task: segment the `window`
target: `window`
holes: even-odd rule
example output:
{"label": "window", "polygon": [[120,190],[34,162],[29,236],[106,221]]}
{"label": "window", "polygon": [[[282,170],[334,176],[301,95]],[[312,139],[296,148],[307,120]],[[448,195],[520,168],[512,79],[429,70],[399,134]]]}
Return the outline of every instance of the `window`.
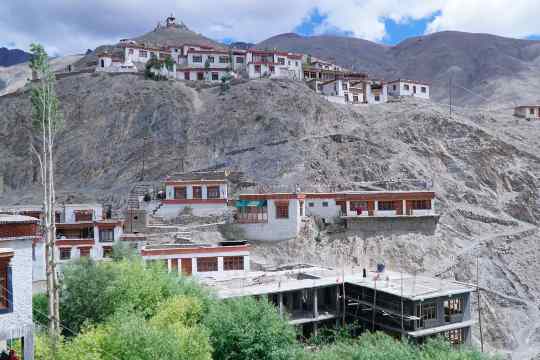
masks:
{"label": "window", "polygon": [[463,298],[453,298],[455,299],[450,299],[444,302],[445,317],[445,321],[448,322],[452,319],[450,319],[451,315],[463,314],[464,302]]}
{"label": "window", "polygon": [[79,210],[74,212],[75,220],[76,222],[91,221],[93,220],[93,211],[91,210]]}
{"label": "window", "polygon": [[309,202],[308,205],[308,207],[314,207],[314,203],[313,202]]}
{"label": "window", "polygon": [[103,249],[103,258],[112,258],[113,254],[113,248],[110,246],[104,246]]}
{"label": "window", "polygon": [[227,56],[219,56],[219,63],[223,63],[224,64],[229,63],[229,57]]}
{"label": "window", "polygon": [[413,86],[413,92],[415,95],[417,91],[416,86]]}
{"label": "window", "polygon": [[353,102],[357,103],[359,101],[359,97],[355,95],[353,97]]}
{"label": "window", "polygon": [[79,238],[84,239],[93,239],[94,237],[94,228],[92,227],[88,227],[80,230],[79,234]]}
{"label": "window", "polygon": [[192,62],[195,63],[202,63],[202,56],[198,55],[194,55],[193,57],[192,55]]}
{"label": "window", "polygon": [[393,91],[396,91],[397,88],[395,84],[392,86]]}
{"label": "window", "polygon": [[216,257],[199,257],[201,258],[197,258],[197,272],[205,272],[218,271],[218,258]]}
{"label": "window", "polygon": [[323,208],[324,207],[328,207],[328,203],[329,202],[325,201],[323,202],[322,203]]}
{"label": "window", "polygon": [[427,91],[427,88],[423,86],[421,88],[421,92],[424,93],[428,92]]}
{"label": "window", "polygon": [[147,51],[143,50],[140,50],[139,52],[139,56],[142,57],[146,58],[148,56]]}
{"label": "window", "polygon": [[200,80],[198,81],[204,80],[204,73],[202,72],[198,72],[197,75],[197,80]]}
{"label": "window", "polygon": [[88,257],[90,256],[90,252],[91,248],[87,247],[88,248],[79,248],[80,255],[81,259],[83,257]]}
{"label": "window", "polygon": [[244,270],[244,257],[242,256],[230,256],[228,257],[223,257],[223,261],[224,269],[225,271],[230,270]]}
{"label": "window", "polygon": [[219,73],[215,72],[214,71],[211,75],[211,79],[214,81],[220,80],[219,79]]}
{"label": "window", "polygon": [[437,308],[436,304],[424,304],[420,307],[422,307],[422,318],[425,320],[433,320],[437,319]]}
{"label": "window", "polygon": [[236,63],[241,64],[245,63],[244,62],[244,58],[242,57],[236,57]]}
{"label": "window", "polygon": [[270,64],[269,69],[271,73],[275,73],[275,68],[272,64],[271,66]]}
{"label": "window", "polygon": [[130,48],[129,50],[128,48],[128,54],[132,55],[133,53],[134,55],[134,50]]}
{"label": "window", "polygon": [[412,200],[411,203],[411,208],[417,210],[427,210],[431,209],[431,200]]}
{"label": "window", "polygon": [[220,197],[220,187],[218,186],[208,186],[207,189],[207,198],[210,199],[219,199]]}
{"label": "window", "polygon": [[56,223],[60,223],[61,221],[61,213],[57,212],[55,214],[55,221]]}
{"label": "window", "polygon": [[285,202],[281,203],[277,203],[275,204],[276,208],[276,218],[281,219],[288,219],[289,217],[289,206],[288,202]]}
{"label": "window", "polygon": [[534,108],[530,108],[529,111],[530,115],[534,115],[535,111],[534,113]]}
{"label": "window", "polygon": [[404,90],[409,91],[409,85],[408,84],[404,84]]}
{"label": "window", "polygon": [[214,56],[208,56],[208,58],[207,58],[209,63],[214,63]]}
{"label": "window", "polygon": [[10,278],[10,270],[8,261],[4,260],[0,260],[0,311],[5,312],[10,309],[11,297],[11,293],[9,284]]}
{"label": "window", "polygon": [[150,57],[152,58],[156,57],[156,56],[155,52],[150,52]]}
{"label": "window", "polygon": [[184,79],[186,80],[190,80],[190,73],[188,72],[184,72]]}
{"label": "window", "polygon": [[342,83],[342,88],[343,90],[347,90],[348,88],[347,83],[345,82]]}
{"label": "window", "polygon": [[283,65],[285,65],[285,58],[281,57],[279,57],[278,60],[278,64]]}
{"label": "window", "polygon": [[367,211],[368,207],[367,202],[365,201],[351,201],[349,207],[352,212],[358,212]]}
{"label": "window", "polygon": [[260,207],[254,206],[246,206],[238,209],[238,211],[236,214],[236,221],[239,223],[266,223],[268,220],[267,206]]}
{"label": "window", "polygon": [[261,66],[259,65],[255,65],[255,71],[256,73],[260,73],[261,71]]}
{"label": "window", "polygon": [[99,241],[102,242],[113,242],[114,240],[114,229],[101,229],[99,232]]}
{"label": "window", "polygon": [[378,204],[378,210],[385,211],[395,210],[395,203],[392,201],[379,201]]}
{"label": "window", "polygon": [[349,94],[345,94],[344,96],[345,98],[345,102],[349,102]]}
{"label": "window", "polygon": [[464,327],[459,329],[453,329],[448,331],[444,333],[444,336],[448,339],[451,344],[456,345],[463,344],[465,340],[465,331]]}
{"label": "window", "polygon": [[62,260],[69,260],[71,257],[71,248],[60,248],[59,250],[60,254],[59,259]]}
{"label": "window", "polygon": [[295,61],[295,66],[297,66],[298,68],[299,64],[298,66],[298,61]]}
{"label": "window", "polygon": [[375,101],[379,102],[380,100],[380,96],[379,95],[375,95],[374,98]]}
{"label": "window", "polygon": [[193,186],[193,199],[202,199],[202,187],[200,186]]}
{"label": "window", "polygon": [[187,197],[187,188],[185,187],[175,187],[174,190],[175,199],[186,199]]}

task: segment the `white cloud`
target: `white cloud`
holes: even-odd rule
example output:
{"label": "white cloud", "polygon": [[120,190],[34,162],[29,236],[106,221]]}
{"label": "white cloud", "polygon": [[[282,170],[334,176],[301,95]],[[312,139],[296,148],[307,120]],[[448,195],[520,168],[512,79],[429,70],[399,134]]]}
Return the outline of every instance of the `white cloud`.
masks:
{"label": "white cloud", "polygon": [[504,0],[451,0],[444,3],[440,10],[441,14],[434,19],[428,26],[427,33],[445,30],[457,30],[461,31],[489,33],[504,36],[520,38],[540,34],[540,8],[538,0],[520,0],[516,1]]}
{"label": "white cloud", "polygon": [[388,35],[384,22],[388,18],[401,24],[438,15],[428,26],[427,32],[451,29],[476,32],[488,32],[501,35],[523,37],[540,31],[538,23],[540,9],[535,0],[522,0],[511,2],[507,0],[275,0],[271,1],[257,0],[222,0],[218,3],[214,0],[100,0],[86,1],[56,0],[0,0],[0,33],[2,37],[0,46],[14,43],[16,47],[28,49],[30,43],[36,41],[44,44],[50,53],[68,53],[81,52],[99,45],[116,42],[121,38],[137,36],[153,29],[155,25],[172,11],[193,30],[215,39],[232,38],[241,41],[257,42],[274,35],[291,31],[297,26],[316,8],[326,16],[325,21],[315,29],[319,33],[338,29],[368,40],[381,41]]}
{"label": "white cloud", "polygon": [[418,20],[433,15],[440,7],[443,0],[429,0],[425,1],[417,0],[367,0],[363,1],[351,0],[343,0],[338,2],[331,0],[320,0],[319,10],[327,16],[326,20],[317,31],[324,33],[326,28],[336,27],[352,33],[356,37],[374,41],[381,41],[387,35],[384,23],[385,19],[391,19],[399,23],[404,23],[410,21]]}

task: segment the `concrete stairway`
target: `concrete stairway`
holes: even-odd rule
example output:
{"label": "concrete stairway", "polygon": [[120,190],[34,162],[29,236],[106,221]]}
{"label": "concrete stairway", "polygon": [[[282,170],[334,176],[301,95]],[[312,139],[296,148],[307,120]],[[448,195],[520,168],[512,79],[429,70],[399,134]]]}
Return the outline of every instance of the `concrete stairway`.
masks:
{"label": "concrete stairway", "polygon": [[142,182],[134,185],[131,190],[128,196],[128,209],[139,209],[140,205],[139,198],[143,196],[147,193],[149,189],[153,187],[151,183]]}

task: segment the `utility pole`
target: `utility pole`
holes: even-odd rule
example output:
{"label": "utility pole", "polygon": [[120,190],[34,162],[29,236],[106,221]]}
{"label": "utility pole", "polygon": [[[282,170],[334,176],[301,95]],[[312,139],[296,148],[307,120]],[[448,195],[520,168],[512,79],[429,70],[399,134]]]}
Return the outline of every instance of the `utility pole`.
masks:
{"label": "utility pole", "polygon": [[145,153],[147,136],[144,136],[143,138],[143,142],[142,159],[142,164],[141,177],[141,181],[144,181],[145,171]]}
{"label": "utility pole", "polygon": [[481,352],[484,352],[483,335],[482,325],[481,306],[480,290],[479,285],[479,258],[480,257],[476,256],[476,272],[477,282],[476,286],[477,294],[478,318],[479,326],[480,338],[481,348]]}
{"label": "utility pole", "polygon": [[449,105],[450,117],[452,117],[452,87],[453,77],[453,73],[451,73],[449,81]]}

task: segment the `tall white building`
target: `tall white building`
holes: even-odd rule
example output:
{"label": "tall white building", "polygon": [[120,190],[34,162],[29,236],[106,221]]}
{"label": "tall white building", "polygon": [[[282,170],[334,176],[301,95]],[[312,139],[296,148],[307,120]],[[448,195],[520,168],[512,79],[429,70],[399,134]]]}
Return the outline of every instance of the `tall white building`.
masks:
{"label": "tall white building", "polygon": [[0,215],[0,350],[7,350],[8,340],[20,340],[24,359],[32,360],[34,356],[32,308],[32,244],[36,239],[39,223],[38,219],[26,216],[16,215]]}

